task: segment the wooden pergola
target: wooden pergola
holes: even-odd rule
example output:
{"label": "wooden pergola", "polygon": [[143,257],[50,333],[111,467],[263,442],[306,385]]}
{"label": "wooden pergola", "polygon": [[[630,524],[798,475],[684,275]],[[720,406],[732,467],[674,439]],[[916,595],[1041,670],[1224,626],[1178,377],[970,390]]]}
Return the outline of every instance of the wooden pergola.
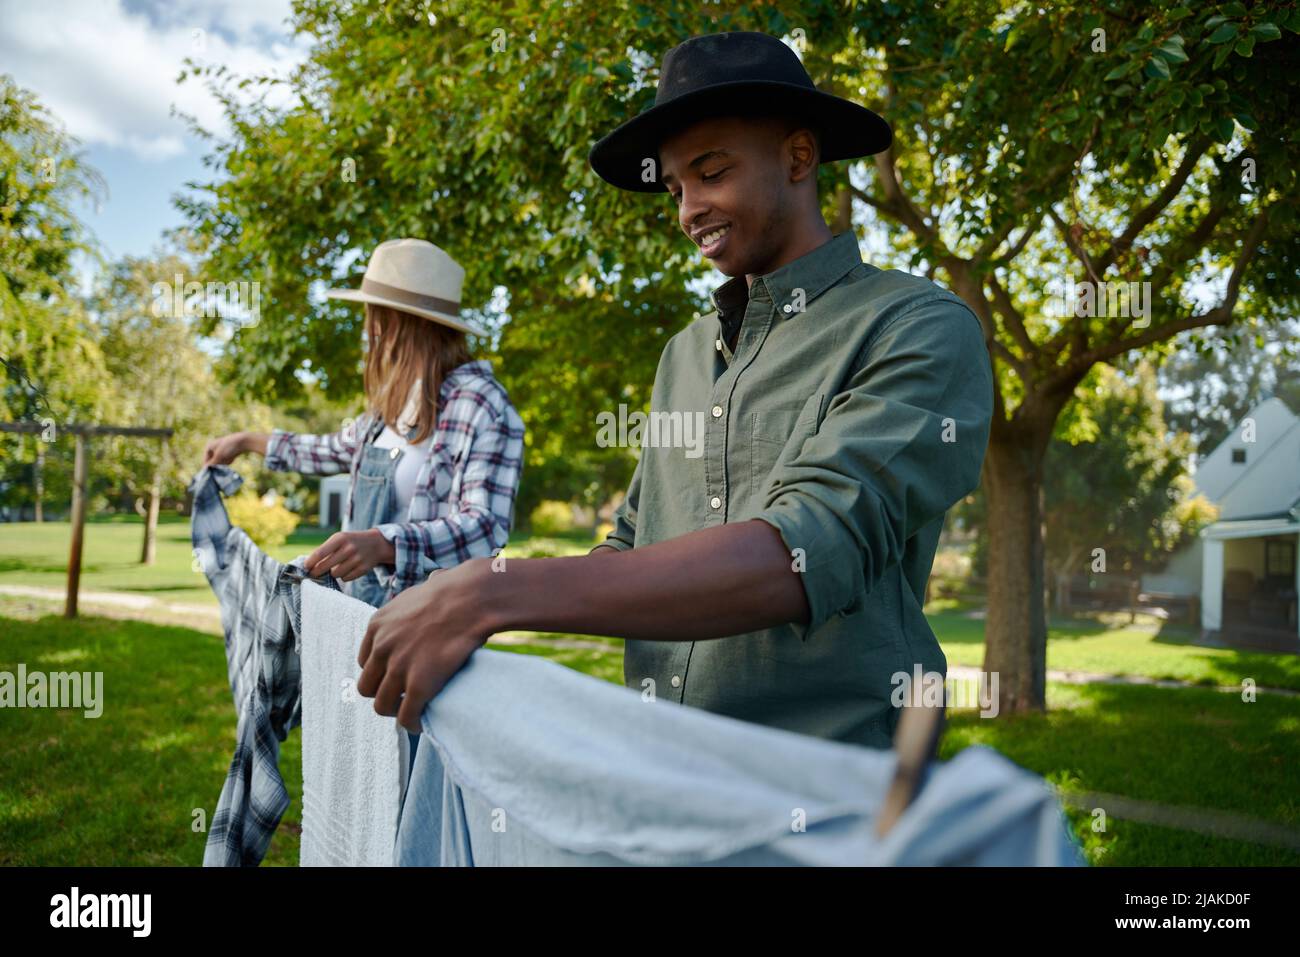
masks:
{"label": "wooden pergola", "polygon": [[[75,435],[75,450],[71,523],[72,527],[64,617],[75,619],[77,612],[85,518],[88,464],[87,453],[87,438],[98,435],[148,437],[166,439],[172,437],[174,430],[169,428],[157,428],[72,424],[55,426],[57,431]],[[0,432],[21,433],[41,433],[47,427],[39,423],[0,423]]]}

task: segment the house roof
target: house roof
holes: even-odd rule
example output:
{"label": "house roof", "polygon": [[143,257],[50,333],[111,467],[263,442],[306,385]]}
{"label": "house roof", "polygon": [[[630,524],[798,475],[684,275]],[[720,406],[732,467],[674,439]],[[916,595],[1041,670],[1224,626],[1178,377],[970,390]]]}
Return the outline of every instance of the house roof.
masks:
{"label": "house roof", "polygon": [[[1252,519],[1288,515],[1300,499],[1300,472],[1294,465],[1296,455],[1300,452],[1300,420],[1281,398],[1271,397],[1256,405],[1228,436],[1201,463],[1193,477],[1198,491],[1221,508],[1224,514],[1234,519]],[[1252,420],[1251,441],[1244,441],[1241,433],[1247,419]],[[1240,451],[1245,461],[1232,462],[1233,451]]]}
{"label": "house roof", "polygon": [[1230,520],[1216,522],[1202,529],[1199,534],[1203,539],[1228,539],[1262,537],[1271,535],[1300,533],[1300,515],[1288,513],[1281,517]]}

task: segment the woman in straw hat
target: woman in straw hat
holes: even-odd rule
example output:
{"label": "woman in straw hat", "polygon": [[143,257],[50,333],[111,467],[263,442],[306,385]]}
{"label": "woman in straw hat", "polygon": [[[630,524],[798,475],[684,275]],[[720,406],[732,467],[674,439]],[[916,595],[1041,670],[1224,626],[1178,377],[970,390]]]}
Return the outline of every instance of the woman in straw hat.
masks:
{"label": "woman in straw hat", "polygon": [[277,429],[268,434],[239,432],[211,440],[205,448],[204,465],[228,464],[243,452],[261,452],[269,469],[316,475],[349,472],[350,482],[342,529],[308,556],[306,568],[313,577],[328,573],[347,583],[350,594],[378,607],[438,569],[499,551],[506,544],[522,462],[524,426],[487,360],[472,360],[465,334],[485,335],[459,316],[464,269],[439,247],[418,238],[384,241],[372,254],[360,289],[329,290],[328,297],[364,303],[367,347],[364,375],[366,410],[353,425],[327,435],[297,434]]}

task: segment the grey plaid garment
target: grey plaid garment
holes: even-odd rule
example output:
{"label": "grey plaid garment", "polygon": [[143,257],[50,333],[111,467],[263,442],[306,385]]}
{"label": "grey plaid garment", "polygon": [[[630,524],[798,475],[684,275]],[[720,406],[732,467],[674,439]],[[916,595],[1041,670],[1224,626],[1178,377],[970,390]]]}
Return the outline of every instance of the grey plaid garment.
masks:
{"label": "grey plaid garment", "polygon": [[[235,752],[210,825],[203,866],[256,866],[263,859],[274,832],[290,801],[278,764],[279,745],[301,721],[301,597],[302,555],[286,566],[263,553],[243,530],[231,525],[221,497],[239,489],[242,478],[229,467],[215,466],[202,469],[189,486],[193,499],[191,526],[193,550],[220,603],[230,686],[238,718]],[[337,582],[330,576],[316,581],[339,591]]]}

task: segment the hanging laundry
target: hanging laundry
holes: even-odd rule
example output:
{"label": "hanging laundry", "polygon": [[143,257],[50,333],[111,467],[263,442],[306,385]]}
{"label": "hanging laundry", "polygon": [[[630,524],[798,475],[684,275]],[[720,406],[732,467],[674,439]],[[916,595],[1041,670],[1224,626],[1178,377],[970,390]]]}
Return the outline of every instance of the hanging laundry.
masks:
{"label": "hanging laundry", "polygon": [[[969,746],[949,762],[931,762],[920,792],[882,839],[873,829],[897,762],[896,753],[784,731],[645,696],[538,657],[479,649],[426,708],[412,765],[406,735],[398,736],[403,796],[393,857],[398,865],[1080,865],[1084,861],[1054,793],[1045,781],[985,746]],[[345,596],[323,596],[319,607],[357,606],[347,620],[350,648],[359,646],[373,608]],[[317,601],[309,587],[303,602]]]}
{"label": "hanging laundry", "polygon": [[[210,824],[203,860],[204,866],[256,866],[262,859],[290,799],[278,766],[279,746],[301,719],[301,675],[300,660],[302,555],[287,566],[265,555],[242,529],[232,526],[221,498],[238,490],[243,479],[229,466],[213,466],[202,469],[188,486],[193,498],[191,529],[193,551],[220,603],[230,685],[237,715],[236,748]],[[327,577],[321,585],[338,590],[337,582]]]}
{"label": "hanging laundry", "polygon": [[373,606],[307,580],[302,586],[302,741],[303,809],[300,860],[301,866],[391,866],[400,800],[399,737],[407,734],[392,718],[376,714],[372,700],[358,694],[354,685],[361,672],[356,659]]}

